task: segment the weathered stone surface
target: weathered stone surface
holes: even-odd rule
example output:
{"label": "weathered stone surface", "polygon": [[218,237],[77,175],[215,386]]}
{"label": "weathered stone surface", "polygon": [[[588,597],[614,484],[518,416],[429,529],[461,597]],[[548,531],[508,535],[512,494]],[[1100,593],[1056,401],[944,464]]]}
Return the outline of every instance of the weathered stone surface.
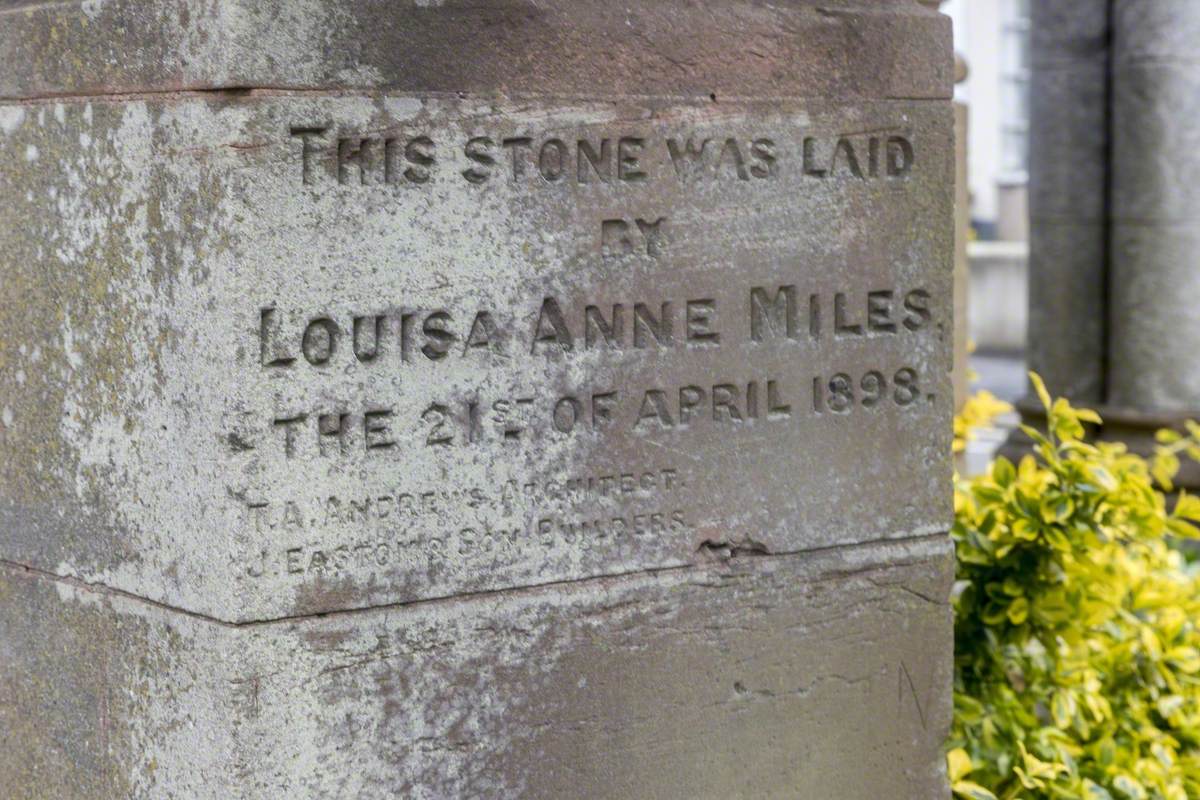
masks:
{"label": "weathered stone surface", "polygon": [[234,738],[239,710],[230,677],[235,675],[238,653],[226,627],[74,582],[52,579],[0,562],[0,779],[5,797],[27,800],[83,800],[87,798],[192,798],[243,797],[231,782],[230,765],[237,763]]}
{"label": "weathered stone surface", "polygon": [[1173,412],[1186,417],[1200,412],[1200,319],[1193,299],[1200,290],[1196,228],[1200,223],[1200,135],[1194,122],[1200,113],[1200,67],[1194,45],[1196,31],[1200,30],[1200,7],[1193,3],[1158,0],[1144,4],[1117,3],[1113,12],[1117,28],[1113,75],[1113,122],[1112,183],[1110,404],[1142,412]]}
{"label": "weathered stone surface", "polygon": [[1139,62],[1150,63],[1169,61],[1194,62],[1197,56],[1195,43],[1200,35],[1200,18],[1191,0],[1114,0],[1112,4],[1113,24],[1119,35],[1115,37],[1117,46],[1114,56],[1117,69]]}
{"label": "weathered stone surface", "polygon": [[1114,302],[1111,315],[1113,349],[1111,403],[1122,408],[1150,411],[1178,412],[1187,417],[1200,411],[1200,369],[1195,368],[1200,346],[1200,330],[1195,303],[1187,300],[1200,290],[1196,261],[1200,240],[1195,223],[1171,225],[1159,224],[1117,223],[1112,230],[1112,248],[1114,256]]}
{"label": "weathered stone surface", "polygon": [[1029,366],[1044,377],[1052,391],[1084,403],[1100,403],[1105,395],[1107,255],[1106,219],[1108,214],[1108,84],[1110,27],[1107,0],[1065,3],[1052,0],[1034,0],[1032,5],[1031,58],[1033,73],[1030,102],[1030,237]]}
{"label": "weathered stone surface", "polygon": [[649,575],[241,627],[179,614],[130,598],[4,567],[0,578],[0,770],[10,796],[39,800],[109,797],[183,799],[526,797],[530,798],[929,798],[946,796],[940,748],[949,723],[951,663],[948,596],[953,569],[948,542],[928,540],[790,557],[753,557]]}
{"label": "weathered stone surface", "polygon": [[[7,105],[0,142],[9,164],[0,213],[24,223],[0,231],[6,266],[0,369],[5,386],[0,492],[0,556],[230,620],[259,619],[684,564],[706,543],[742,542],[777,553],[944,530],[948,514],[953,147],[948,104],[819,102],[524,105],[393,97],[264,97]],[[602,154],[600,172],[579,154],[578,140]],[[377,137],[357,161],[353,151],[365,136]]]}
{"label": "weathered stone surface", "polygon": [[[1040,70],[1036,88],[1031,87],[1031,99],[1030,204],[1031,222],[1051,224],[1073,223],[1104,224],[1108,215],[1107,194],[1109,133],[1105,123],[1108,99],[1106,63],[1090,61],[1067,67]],[[1085,276],[1094,277],[1103,266],[1075,263],[1074,267]],[[1046,266],[1053,271],[1053,263]]]}
{"label": "weathered stone surface", "polygon": [[1113,179],[1114,183],[1113,218],[1116,222],[1134,222],[1153,225],[1195,224],[1200,221],[1200,155],[1200,132],[1194,122],[1200,115],[1200,64],[1191,63],[1134,64],[1118,69],[1114,90],[1114,101],[1122,116],[1114,128]]}
{"label": "weathered stone surface", "polygon": [[107,1],[3,6],[0,15],[0,222],[0,785],[32,798],[666,798],[946,796],[941,748],[950,712],[950,465],[953,160],[949,23],[911,0],[655,1],[414,0],[170,2]]}
{"label": "weathered stone surface", "polygon": [[952,88],[949,20],[911,0],[785,0],[768,4],[749,1],[703,3],[692,0],[628,0],[618,4],[569,0],[354,0],[345,3],[316,0],[176,0],[148,3],[138,0],[31,3],[0,11],[0,62],[10,67],[0,74],[0,97],[252,87],[391,90],[603,98],[651,95],[741,97],[948,98]]}
{"label": "weathered stone surface", "polygon": [[1030,55],[1031,63],[1035,68],[1047,69],[1076,67],[1082,63],[1105,63],[1109,62],[1112,27],[1109,16],[1110,0],[1074,0],[1070,3],[1043,2],[1036,0],[1031,5],[1032,24],[1029,31],[1031,47]]}
{"label": "weathered stone surface", "polygon": [[[1053,222],[1042,220],[1031,227],[1030,253],[1038,253],[1037,267],[1030,263],[1029,284],[1028,364],[1030,369],[1052,381],[1056,394],[1096,402],[1104,393],[1103,357],[1106,350],[1107,324],[1106,314],[1098,314],[1097,310],[1106,311],[1106,292],[1107,226],[1098,222]],[[1088,270],[1082,274],[1067,269],[1071,265]],[[1031,399],[1035,410],[1041,405],[1036,399]],[[1063,365],[1076,365],[1067,370]]]}

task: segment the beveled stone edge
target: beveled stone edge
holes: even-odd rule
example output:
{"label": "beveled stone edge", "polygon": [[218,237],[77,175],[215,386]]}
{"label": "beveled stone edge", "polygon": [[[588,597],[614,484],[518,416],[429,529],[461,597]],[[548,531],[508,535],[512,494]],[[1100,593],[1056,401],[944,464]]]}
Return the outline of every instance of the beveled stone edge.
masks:
{"label": "beveled stone edge", "polygon": [[[227,629],[243,629],[296,624],[333,617],[397,611],[421,607],[481,601],[509,596],[560,590],[610,586],[618,582],[664,579],[673,576],[725,575],[748,569],[755,564],[792,561],[799,562],[798,571],[808,576],[825,578],[933,560],[953,552],[947,527],[942,531],[895,538],[888,538],[784,552],[735,552],[729,556],[674,566],[650,567],[608,574],[602,574],[408,600],[263,618],[225,618],[166,603],[104,584],[48,571],[0,557],[0,570],[26,579],[60,584],[77,593],[146,613],[185,617],[200,623]],[[949,597],[942,600],[922,599],[949,604]]]}
{"label": "beveled stone edge", "polygon": [[[196,0],[150,3],[139,0],[112,0],[94,7],[82,0],[0,9],[0,60],[7,68],[0,76],[0,101],[62,97],[103,97],[182,92],[219,92],[270,89],[301,91],[314,89],[379,90],[401,93],[452,91],[514,97],[590,96],[578,86],[616,77],[620,82],[592,95],[604,99],[651,96],[637,87],[672,85],[682,89],[659,96],[699,96],[876,99],[952,99],[954,71],[949,18],[918,3],[824,8],[812,0],[772,8],[776,16],[812,12],[859,45],[842,66],[851,77],[833,72],[813,82],[828,66],[816,62],[826,53],[813,52],[786,27],[761,25],[747,34],[773,37],[776,48],[765,55],[743,45],[710,14],[695,13],[698,30],[685,37],[645,28],[633,46],[611,47],[614,30],[598,18],[581,21],[578,29],[541,20],[540,38],[523,51],[512,44],[526,36],[488,26],[458,31],[444,43],[446,65],[422,63],[422,53],[384,69],[370,60],[381,52],[402,51],[405,41],[447,39],[445,22],[431,16],[399,31],[385,24],[411,8],[389,7],[386,18],[371,17],[365,0],[351,0],[334,8],[342,28],[296,32],[285,58],[272,54],[266,22],[275,19],[254,10],[259,0],[225,0],[216,6]],[[578,51],[563,47],[584,35],[610,40],[610,47],[598,49],[594,70],[581,63]],[[463,68],[453,54],[468,47],[480,54],[477,74]],[[713,53],[699,65],[671,56],[693,56],[698,34]],[[774,91],[736,91],[747,83],[770,86]],[[373,43],[362,32],[386,29]],[[897,23],[904,23],[907,36],[894,35]],[[728,7],[755,7],[726,0]]]}

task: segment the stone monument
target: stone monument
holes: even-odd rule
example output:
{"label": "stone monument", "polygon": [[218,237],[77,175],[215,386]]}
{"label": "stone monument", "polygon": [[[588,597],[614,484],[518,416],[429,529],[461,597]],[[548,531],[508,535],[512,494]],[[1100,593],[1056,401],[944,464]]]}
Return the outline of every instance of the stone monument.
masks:
{"label": "stone monument", "polygon": [[950,451],[954,155],[949,22],[914,0],[626,0],[348,0],[7,2],[0,11],[0,706],[0,785],[15,798],[926,798],[947,796],[941,747],[950,716]]}

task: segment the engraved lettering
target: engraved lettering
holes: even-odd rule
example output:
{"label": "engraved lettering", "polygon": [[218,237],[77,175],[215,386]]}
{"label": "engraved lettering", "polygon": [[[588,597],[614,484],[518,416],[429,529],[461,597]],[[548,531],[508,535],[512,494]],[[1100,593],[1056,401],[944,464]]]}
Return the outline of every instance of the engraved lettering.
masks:
{"label": "engraved lettering", "polygon": [[322,455],[326,455],[328,440],[332,438],[337,446],[338,452],[344,452],[346,444],[345,439],[349,414],[341,413],[333,413],[331,414],[318,414],[317,419],[318,449]]}
{"label": "engraved lettering", "polygon": [[775,142],[767,137],[752,140],[750,151],[755,163],[750,167],[751,174],[755,177],[761,179],[773,178],[776,174],[776,167],[777,159]]}
{"label": "engraved lettering", "polygon": [[782,396],[779,382],[774,380],[767,380],[767,409],[768,417],[775,418],[787,418],[791,416],[791,405],[784,402]]}
{"label": "engraved lettering", "polygon": [[528,137],[508,137],[501,141],[502,148],[510,151],[512,176],[513,180],[519,180],[525,176],[526,159],[522,156],[532,150],[532,139]]}
{"label": "engraved lettering", "polygon": [[873,332],[894,333],[897,329],[896,325],[891,318],[894,293],[888,290],[881,290],[868,292],[867,315],[868,329]]}
{"label": "engraved lettering", "polygon": [[588,140],[577,140],[577,180],[582,184],[590,182],[592,172],[604,183],[612,182],[612,149],[610,140],[606,138],[600,140],[599,153]]}
{"label": "engraved lettering", "polygon": [[766,338],[777,336],[781,333],[788,339],[798,339],[797,327],[798,315],[796,299],[796,287],[792,285],[779,286],[772,298],[764,287],[752,287],[750,294],[750,336],[753,341],[762,343]]}
{"label": "engraved lettering", "polygon": [[630,233],[630,226],[628,222],[622,219],[611,219],[601,221],[601,253],[606,258],[610,258],[632,254],[636,248]]}
{"label": "engraved lettering", "polygon": [[[353,349],[355,357],[358,361],[366,363],[373,361],[379,356],[382,346],[382,341],[386,325],[386,317],[381,315],[359,316],[353,318]],[[369,348],[365,342],[363,331],[369,327],[372,331]]]}
{"label": "engraved lettering", "polygon": [[563,176],[568,164],[567,147],[563,141],[558,139],[548,139],[540,148],[538,159],[538,167],[541,177],[548,182],[553,183],[559,181]]}
{"label": "engraved lettering", "polygon": [[903,323],[906,328],[911,331],[918,331],[931,321],[932,317],[929,305],[931,297],[929,293],[922,289],[916,289],[908,292],[905,296],[903,305],[907,313]]}
{"label": "engraved lettering", "polygon": [[592,349],[602,340],[607,347],[621,347],[624,335],[623,313],[625,308],[620,304],[613,304],[611,319],[606,321],[600,308],[594,305],[588,305],[585,309],[585,349]]}
{"label": "engraved lettering", "polygon": [[660,256],[665,245],[665,232],[663,228],[666,218],[660,217],[652,221],[639,218],[635,220],[637,227],[643,238],[647,255],[656,258]]}
{"label": "engraved lettering", "polygon": [[260,309],[260,363],[264,366],[285,366],[295,362],[295,357],[280,349],[276,342],[279,335],[276,317],[276,309],[272,307]]}
{"label": "engraved lettering", "polygon": [[468,181],[474,184],[481,184],[490,179],[492,167],[497,163],[490,150],[496,145],[490,137],[474,137],[469,140],[464,148],[464,155],[474,164],[462,172],[463,177]]}
{"label": "engraved lettering", "polygon": [[728,421],[742,421],[743,417],[737,406],[738,388],[732,384],[719,384],[712,387],[711,393],[712,401],[712,417],[714,421],[721,421],[723,412]]}
{"label": "engraved lettering", "polygon": [[891,177],[904,177],[911,172],[915,158],[915,154],[913,146],[909,140],[901,136],[893,136],[887,140],[887,174]]}
{"label": "engraved lettering", "polygon": [[640,182],[646,180],[648,176],[641,168],[640,161],[642,150],[645,144],[645,139],[638,137],[623,137],[618,140],[617,154],[618,178],[623,181],[632,182]]}
{"label": "engraved lettering", "polygon": [[303,332],[301,350],[308,363],[314,366],[320,366],[329,362],[336,349],[339,329],[332,319],[325,317],[320,317],[310,321]]}
{"label": "engraved lettering", "polygon": [[339,138],[337,148],[337,171],[339,183],[345,185],[351,183],[351,167],[356,168],[359,178],[359,184],[366,185],[372,182],[370,177],[374,159],[374,153],[378,140],[371,137],[363,138]]}
{"label": "engraved lettering", "polygon": [[695,410],[703,405],[707,398],[707,392],[699,386],[690,385],[679,388],[679,421],[681,425],[686,425],[691,419]]}
{"label": "engraved lettering", "polygon": [[675,426],[667,405],[666,394],[661,390],[653,389],[646,391],[634,427],[637,431],[644,424],[649,425],[651,421],[657,421],[663,429],[669,429]]}
{"label": "engraved lettering", "polygon": [[718,161],[718,167],[731,167],[738,180],[746,181],[750,178],[740,146],[737,140],[733,138],[727,138],[723,146]]}
{"label": "engraved lettering", "polygon": [[845,163],[846,168],[853,177],[864,178],[852,141],[846,138],[838,138],[835,147],[830,172],[836,174],[839,166],[839,156]]}
{"label": "engraved lettering", "polygon": [[706,168],[705,152],[711,140],[702,138],[698,143],[690,136],[682,145],[675,137],[667,139],[668,152],[677,175],[683,180],[693,180],[700,177]]}
{"label": "engraved lettering", "polygon": [[[410,182],[420,184],[428,182],[431,177],[431,168],[436,162],[433,154],[434,144],[433,140],[427,136],[419,136],[412,139],[405,144],[404,151],[405,158],[409,165],[403,172],[404,177]],[[389,175],[389,183],[393,181]]]}
{"label": "engraved lettering", "polygon": [[817,140],[812,137],[806,137],[803,141],[802,165],[804,175],[819,178],[824,178],[827,174],[827,170],[816,166],[818,158],[817,155]]}
{"label": "engraved lettering", "polygon": [[286,417],[278,417],[273,420],[273,426],[277,429],[282,429],[284,434],[284,445],[285,455],[289,458],[294,457],[296,449],[296,444],[299,426],[307,419],[307,415],[301,414],[296,416]]}
{"label": "engraved lettering", "polygon": [[427,407],[422,416],[422,420],[431,427],[426,437],[426,446],[443,446],[450,445],[453,440],[453,434],[448,423],[449,419],[449,408],[443,404],[435,403]]}
{"label": "engraved lettering", "polygon": [[426,338],[426,344],[422,346],[421,351],[429,360],[436,361],[445,358],[456,338],[454,333],[446,327],[453,321],[451,315],[444,311],[436,311],[426,317],[422,327],[422,332]]}
{"label": "engraved lettering", "polygon": [[536,352],[539,345],[555,345],[562,351],[570,351],[573,347],[573,338],[564,318],[558,303],[553,297],[547,297],[543,301],[535,328],[532,348],[532,352]]}
{"label": "engraved lettering", "polygon": [[300,138],[302,143],[301,158],[301,169],[302,183],[308,185],[316,182],[316,169],[315,158],[318,154],[322,153],[324,149],[318,139],[328,131],[328,126],[299,126],[290,128],[291,136]]}
{"label": "engraved lettering", "polygon": [[689,343],[716,345],[720,343],[720,334],[712,329],[716,312],[716,303],[715,299],[688,300],[686,304],[685,320],[686,328],[686,338]]}
{"label": "engraved lettering", "polygon": [[464,345],[464,354],[472,349],[483,350],[495,349],[498,353],[497,327],[489,311],[479,311],[476,315]]}
{"label": "engraved lettering", "polygon": [[835,336],[861,336],[863,333],[863,328],[861,324],[849,322],[847,319],[846,303],[847,299],[845,293],[836,293],[834,299]]}
{"label": "engraved lettering", "polygon": [[583,411],[582,405],[576,398],[568,396],[560,399],[555,405],[552,416],[554,428],[561,433],[571,433]]}
{"label": "engraved lettering", "polygon": [[593,430],[600,431],[610,427],[614,423],[613,414],[618,398],[618,393],[613,391],[594,393],[591,399],[592,423]]}
{"label": "engraved lettering", "polygon": [[389,408],[380,408],[366,410],[363,415],[363,429],[365,446],[367,450],[388,449],[395,446],[395,441],[391,439],[388,421],[393,415],[393,410]]}
{"label": "engraved lettering", "polygon": [[[624,219],[613,219],[603,220],[601,224],[601,253],[606,258],[625,256],[644,251],[648,256],[656,258],[661,255],[665,247],[665,216],[651,220],[637,218],[631,222]],[[635,229],[639,236],[636,241],[634,237]]]}
{"label": "engraved lettering", "polygon": [[633,326],[633,346],[640,349],[648,346],[651,338],[656,346],[668,346],[672,343],[671,309],[671,302],[665,302],[661,304],[659,317],[655,317],[649,307],[643,303],[638,303],[634,305]]}

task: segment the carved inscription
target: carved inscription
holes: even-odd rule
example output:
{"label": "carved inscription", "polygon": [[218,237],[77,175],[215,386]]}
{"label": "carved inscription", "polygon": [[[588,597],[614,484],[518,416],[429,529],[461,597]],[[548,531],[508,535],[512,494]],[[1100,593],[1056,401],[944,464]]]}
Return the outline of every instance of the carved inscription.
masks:
{"label": "carved inscription", "polygon": [[[403,562],[414,550],[436,561],[458,557],[513,554],[522,547],[549,549],[566,544],[588,551],[691,530],[693,516],[683,507],[681,478],[674,467],[656,467],[611,474],[587,475],[520,483],[510,480],[498,486],[475,486],[452,491],[444,488],[348,497],[329,495],[281,503],[254,501],[247,504],[247,524],[268,540],[279,534],[348,526],[359,532],[354,541],[322,543],[302,547],[264,548],[246,568],[247,574],[330,575],[365,567],[382,569]],[[439,521],[453,510],[466,507],[483,520],[473,525],[447,529]],[[522,523],[488,522],[488,518],[502,519],[513,507],[527,503],[541,508]],[[552,507],[567,504],[596,509],[592,513],[562,512]]]}
{"label": "carved inscription", "polygon": [[[916,334],[932,323],[929,292],[922,288],[873,290],[866,293],[803,294],[795,284],[749,288],[742,306],[723,309],[714,297],[599,304],[544,297],[532,322],[523,327],[501,309],[480,309],[463,316],[445,308],[353,315],[339,320],[318,311],[302,325],[286,327],[276,307],[260,309],[259,348],[263,369],[402,370],[411,363],[469,360],[483,369],[514,351],[561,361],[592,351],[652,351],[717,348],[734,337],[762,346],[844,339],[865,339]],[[350,407],[293,409],[271,420],[286,457],[312,457],[355,450],[383,455],[416,442],[431,447],[520,442],[550,434],[664,429],[702,424],[732,424],[790,419],[801,389],[792,376],[771,376],[741,384],[698,377],[698,381],[678,386],[592,387],[560,395],[490,397],[480,394],[435,399],[414,419],[398,419],[396,408],[381,398]],[[849,413],[853,408],[872,409],[889,402],[903,408],[920,401],[920,377],[914,368],[903,367],[888,374],[873,369],[857,379],[844,373],[812,378],[811,412]]]}
{"label": "carved inscription", "polygon": [[859,296],[848,292],[803,294],[797,284],[749,287],[743,306],[719,310],[715,297],[605,303],[569,302],[551,295],[541,299],[535,318],[523,327],[503,309],[478,309],[465,315],[448,308],[414,309],[397,312],[352,314],[338,320],[322,312],[313,313],[302,326],[286,327],[276,306],[260,309],[258,348],[263,368],[274,369],[304,365],[315,367],[343,364],[368,368],[399,367],[417,361],[438,362],[519,351],[564,354],[594,350],[646,350],[717,347],[726,334],[760,343],[775,340],[810,340],[885,337],[917,332],[931,324],[930,292],[922,288],[873,290]]}
{"label": "carved inscription", "polygon": [[903,135],[852,135],[803,138],[797,152],[785,152],[777,135],[755,137],[678,135],[657,139],[639,135],[619,135],[596,138],[478,135],[461,142],[439,141],[432,133],[418,132],[390,135],[356,133],[325,125],[296,125],[289,132],[299,143],[298,177],[303,184],[336,183],[342,185],[428,184],[441,170],[451,170],[468,183],[477,185],[498,181],[524,185],[572,183],[635,184],[666,177],[652,165],[669,165],[669,176],[685,182],[732,180],[745,182],[774,180],[789,162],[795,162],[804,177],[815,179],[848,178],[861,179],[904,178],[912,171],[916,156],[912,141]]}
{"label": "carved inscription", "polygon": [[[487,584],[478,574],[516,570],[542,577],[608,571],[608,562],[676,563],[711,541],[770,541],[770,530],[807,533],[792,523],[811,479],[842,491],[858,468],[887,479],[858,440],[865,429],[884,442],[922,427],[909,422],[942,401],[935,347],[946,321],[937,281],[921,264],[924,243],[872,241],[873,213],[898,230],[926,177],[924,142],[906,122],[808,126],[807,114],[754,126],[736,114],[679,113],[653,125],[600,110],[598,116],[526,117],[414,115],[378,124],[298,120],[280,130],[281,172],[315,220],[334,220],[338,246],[356,251],[359,234],[376,237],[369,261],[350,254],[333,269],[305,267],[304,291],[260,293],[240,311],[239,352],[265,398],[228,436],[230,447],[262,469],[294,477],[280,493],[267,480],[238,493],[237,518],[253,543],[239,568],[249,577],[291,580],[440,580]],[[833,530],[839,517],[816,501],[805,523]]]}

